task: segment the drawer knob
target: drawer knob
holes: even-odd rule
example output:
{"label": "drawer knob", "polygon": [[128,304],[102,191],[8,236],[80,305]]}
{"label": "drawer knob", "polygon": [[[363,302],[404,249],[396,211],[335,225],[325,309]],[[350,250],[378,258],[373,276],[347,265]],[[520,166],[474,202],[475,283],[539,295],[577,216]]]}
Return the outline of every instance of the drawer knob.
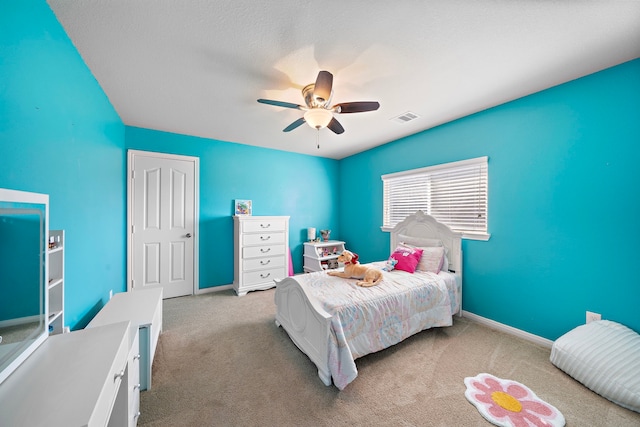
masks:
{"label": "drawer knob", "polygon": [[269,240],[272,237],[270,236],[260,236],[260,239],[263,241]]}
{"label": "drawer knob", "polygon": [[261,228],[268,228],[272,225],[269,223],[267,224],[260,224]]}
{"label": "drawer knob", "polygon": [[267,249],[262,248],[259,250],[263,253],[266,253],[270,251],[272,249],[270,248],[265,248]]}
{"label": "drawer knob", "polygon": [[260,261],[261,265],[266,265],[270,263],[271,261],[272,260],[267,260],[266,262],[263,260]]}
{"label": "drawer knob", "polygon": [[269,277],[271,273],[263,274],[262,273],[260,274],[261,278],[265,278]]}
{"label": "drawer knob", "polygon": [[125,371],[123,370],[114,375],[114,382],[118,380],[118,379],[122,379],[124,377]]}

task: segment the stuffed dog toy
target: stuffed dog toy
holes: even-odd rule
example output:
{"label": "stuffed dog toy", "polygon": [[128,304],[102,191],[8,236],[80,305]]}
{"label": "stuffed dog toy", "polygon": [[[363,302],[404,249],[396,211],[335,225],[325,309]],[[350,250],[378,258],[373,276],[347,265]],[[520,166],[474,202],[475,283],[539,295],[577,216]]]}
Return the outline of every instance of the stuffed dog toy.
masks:
{"label": "stuffed dog toy", "polygon": [[329,275],[344,278],[362,279],[355,283],[362,287],[370,287],[378,284],[383,279],[383,275],[381,271],[376,269],[365,266],[359,264],[358,259],[358,255],[348,250],[344,250],[337,260],[345,264],[344,272],[340,272],[332,271],[328,272]]}

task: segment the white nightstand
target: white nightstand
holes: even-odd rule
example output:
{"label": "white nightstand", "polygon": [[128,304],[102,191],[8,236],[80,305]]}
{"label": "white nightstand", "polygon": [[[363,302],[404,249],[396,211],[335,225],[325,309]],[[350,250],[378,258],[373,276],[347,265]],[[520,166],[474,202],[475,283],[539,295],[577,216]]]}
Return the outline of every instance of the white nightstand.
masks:
{"label": "white nightstand", "polygon": [[304,242],[304,272],[310,272],[338,268],[337,259],[340,254],[345,250],[345,241],[329,240],[330,241],[311,242]]}

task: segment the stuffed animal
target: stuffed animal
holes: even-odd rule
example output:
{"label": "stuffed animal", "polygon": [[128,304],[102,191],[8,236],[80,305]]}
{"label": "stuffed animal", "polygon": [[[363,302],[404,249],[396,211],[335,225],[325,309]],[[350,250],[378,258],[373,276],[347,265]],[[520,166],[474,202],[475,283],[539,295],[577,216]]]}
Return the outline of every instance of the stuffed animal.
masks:
{"label": "stuffed animal", "polygon": [[356,284],[362,287],[368,287],[376,285],[383,279],[382,271],[377,269],[361,265],[358,261],[358,255],[348,250],[344,250],[337,260],[345,264],[344,272],[329,271],[327,274],[338,277],[360,279]]}
{"label": "stuffed animal", "polygon": [[398,260],[394,258],[389,258],[386,262],[384,267],[382,269],[383,271],[387,271],[388,272],[393,270],[398,262]]}

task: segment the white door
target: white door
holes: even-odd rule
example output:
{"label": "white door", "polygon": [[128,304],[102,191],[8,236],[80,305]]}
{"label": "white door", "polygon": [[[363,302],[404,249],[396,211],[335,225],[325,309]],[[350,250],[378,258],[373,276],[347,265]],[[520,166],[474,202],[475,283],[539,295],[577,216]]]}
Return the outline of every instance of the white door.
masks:
{"label": "white door", "polygon": [[129,281],[131,289],[141,289],[153,287],[163,287],[163,298],[168,298],[194,294],[197,281],[197,240],[198,158],[130,150],[129,155],[129,248]]}

